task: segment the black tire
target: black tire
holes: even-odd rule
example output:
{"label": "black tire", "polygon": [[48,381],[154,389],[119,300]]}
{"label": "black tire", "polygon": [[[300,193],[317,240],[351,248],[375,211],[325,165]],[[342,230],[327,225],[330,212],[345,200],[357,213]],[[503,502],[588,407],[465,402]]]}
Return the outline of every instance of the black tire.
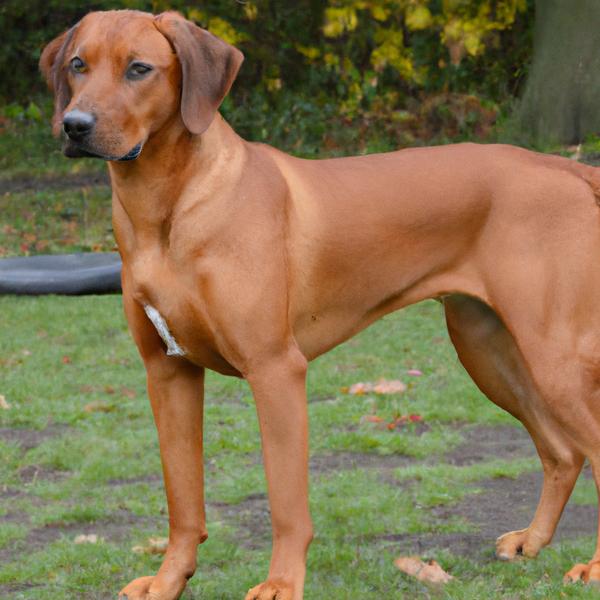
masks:
{"label": "black tire", "polygon": [[35,295],[51,294],[74,295],[116,293],[121,292],[121,261],[118,253],[81,253],[64,255],[48,255],[8,258],[0,260],[0,294]]}

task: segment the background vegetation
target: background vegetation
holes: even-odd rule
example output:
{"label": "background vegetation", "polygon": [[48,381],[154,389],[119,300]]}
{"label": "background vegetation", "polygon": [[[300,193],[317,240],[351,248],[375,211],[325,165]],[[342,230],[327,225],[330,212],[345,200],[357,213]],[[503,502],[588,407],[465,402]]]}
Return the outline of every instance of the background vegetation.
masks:
{"label": "background vegetation", "polygon": [[291,3],[280,0],[209,0],[201,3],[182,0],[95,0],[83,3],[79,0],[5,0],[0,7],[0,32],[3,42],[0,52],[0,103],[16,103],[21,109],[9,108],[8,115],[22,114],[31,119],[44,112],[44,85],[37,70],[37,61],[44,44],[92,9],[130,8],[158,12],[173,8],[242,49],[246,57],[238,82],[223,109],[238,131],[249,139],[274,141],[287,149],[308,153],[321,149],[369,150],[371,146],[395,146],[489,135],[501,107],[508,104],[521,87],[532,54],[533,0],[300,0]]}

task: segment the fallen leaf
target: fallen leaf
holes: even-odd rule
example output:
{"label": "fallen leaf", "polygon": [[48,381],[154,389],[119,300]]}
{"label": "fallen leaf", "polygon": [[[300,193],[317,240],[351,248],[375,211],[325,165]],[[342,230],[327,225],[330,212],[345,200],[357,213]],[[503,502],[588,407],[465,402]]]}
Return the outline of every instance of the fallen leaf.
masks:
{"label": "fallen leaf", "polygon": [[121,387],[121,394],[125,397],[130,399],[134,399],[136,396],[136,391],[130,388],[125,387]]}
{"label": "fallen leaf", "polygon": [[404,557],[398,557],[394,562],[395,566],[400,570],[405,573],[416,578],[425,583],[429,583],[437,585],[446,583],[454,578],[441,568],[441,566],[434,560],[430,560],[426,562],[422,561],[419,557],[413,556],[406,556]]}
{"label": "fallen leaf", "polygon": [[11,407],[9,403],[6,400],[5,396],[0,394],[0,408],[5,410],[9,410]]}
{"label": "fallen leaf", "polygon": [[380,380],[373,388],[374,393],[379,394],[389,394],[402,393],[406,391],[407,387],[402,381],[398,380]]}
{"label": "fallen leaf", "polygon": [[166,553],[167,548],[168,544],[168,538],[155,537],[151,537],[147,539],[147,544],[143,546],[135,546],[131,549],[134,553],[153,554],[162,554]]}
{"label": "fallen leaf", "polygon": [[371,384],[359,382],[352,385],[348,388],[348,393],[352,395],[363,395],[372,389]]}
{"label": "fallen leaf", "polygon": [[407,371],[407,374],[411,376],[418,377],[422,376],[424,374],[418,369],[411,369]]}
{"label": "fallen leaf", "polygon": [[73,361],[71,359],[68,355],[64,355],[61,360],[63,364],[69,364]]}
{"label": "fallen leaf", "polygon": [[383,418],[376,415],[364,415],[361,419],[362,422],[375,423],[380,423],[384,421],[384,419]]}
{"label": "fallen leaf", "polygon": [[89,413],[100,412],[108,413],[114,410],[114,406],[113,406],[101,401],[94,401],[85,405],[83,409],[84,411]]}
{"label": "fallen leaf", "polygon": [[[364,395],[368,393],[372,393],[381,395],[390,394],[402,393],[406,391],[407,387],[401,380],[390,380],[380,379],[377,383],[365,382],[359,382],[352,385],[347,389],[347,393],[354,395]],[[342,392],[346,390],[346,388],[342,388]]]}
{"label": "fallen leaf", "polygon": [[82,544],[86,543],[95,544],[99,541],[100,538],[95,534],[83,534],[76,536],[74,539],[74,543],[77,544]]}

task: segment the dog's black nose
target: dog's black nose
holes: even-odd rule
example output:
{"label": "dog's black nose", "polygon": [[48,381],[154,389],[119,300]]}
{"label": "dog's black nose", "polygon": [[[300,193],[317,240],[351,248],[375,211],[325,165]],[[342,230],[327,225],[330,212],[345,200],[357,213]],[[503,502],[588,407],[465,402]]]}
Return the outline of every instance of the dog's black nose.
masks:
{"label": "dog's black nose", "polygon": [[75,109],[65,114],[63,121],[63,129],[70,139],[77,141],[81,141],[90,134],[94,127],[96,120],[92,114]]}

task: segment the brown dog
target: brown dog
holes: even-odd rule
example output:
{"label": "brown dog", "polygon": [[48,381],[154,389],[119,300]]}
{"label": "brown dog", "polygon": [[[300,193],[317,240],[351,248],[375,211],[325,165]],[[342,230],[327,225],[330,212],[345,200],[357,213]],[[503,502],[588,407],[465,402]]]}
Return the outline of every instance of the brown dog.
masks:
{"label": "brown dog", "polygon": [[[545,473],[540,504],[528,529],[504,534],[496,543],[499,558],[512,559],[518,552],[532,557],[549,542],[586,456],[600,482],[600,222],[598,171],[562,158],[549,157],[506,146],[455,145],[352,158],[313,161],[294,158],[267,146],[243,142],[216,112],[242,63],[242,53],[172,12],[156,16],[132,11],[92,13],[46,47],[40,66],[56,96],[55,131],[64,128],[66,156],[95,156],[108,160],[113,189],[114,228],[123,261],[123,297],[126,315],[147,370],[148,388],[159,436],[170,517],[170,540],[166,557],[156,576],[137,579],[121,590],[129,599],[177,599],[196,568],[196,547],[207,538],[203,498],[202,395],[204,368],[248,379],[259,416],[273,527],[273,553],[267,580],[250,591],[246,599],[301,600],[312,527],[308,509],[306,375],[308,361],[339,344],[386,313],[427,298],[443,298],[450,335],[464,366],[489,398],[521,420],[534,439]],[[588,565],[576,565],[566,577],[600,580],[600,547]]]}

